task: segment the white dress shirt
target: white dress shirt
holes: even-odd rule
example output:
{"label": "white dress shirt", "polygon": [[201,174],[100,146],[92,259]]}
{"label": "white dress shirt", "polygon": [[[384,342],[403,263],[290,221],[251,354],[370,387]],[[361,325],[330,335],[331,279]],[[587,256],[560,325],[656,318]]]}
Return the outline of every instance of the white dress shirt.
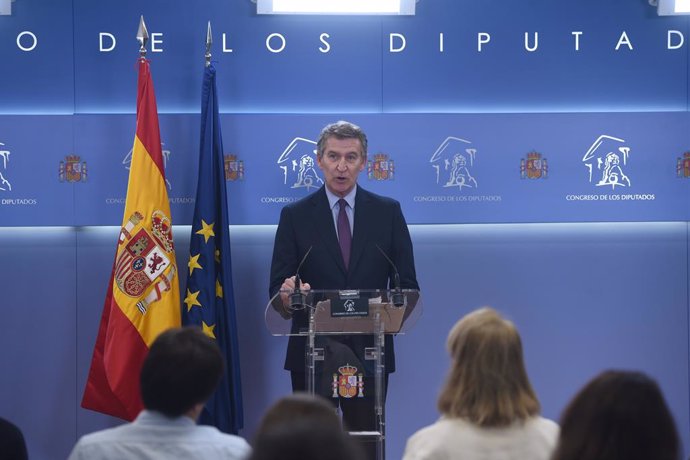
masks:
{"label": "white dress shirt", "polygon": [[249,444],[241,437],[223,433],[214,427],[198,425],[189,417],[183,416],[171,419],[158,412],[143,410],[133,422],[83,436],[77,443],[69,456],[69,460],[113,460],[117,459],[140,460],[198,459],[211,460],[217,459],[232,460],[242,460],[248,457],[251,450]]}

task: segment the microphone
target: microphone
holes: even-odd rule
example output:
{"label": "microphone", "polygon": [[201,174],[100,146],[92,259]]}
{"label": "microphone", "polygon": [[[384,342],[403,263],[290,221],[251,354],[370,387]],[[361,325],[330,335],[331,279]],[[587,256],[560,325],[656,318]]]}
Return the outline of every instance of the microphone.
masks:
{"label": "microphone", "polygon": [[295,310],[304,309],[306,301],[306,295],[300,290],[301,282],[299,272],[302,266],[306,260],[313,247],[314,246],[310,246],[303,258],[298,266],[295,276],[295,287],[293,291],[289,296],[289,306],[291,310]]}
{"label": "microphone", "polygon": [[393,262],[381,248],[378,244],[374,244],[394,270],[393,285],[392,302],[395,307],[402,307],[405,303],[405,296],[401,289],[400,282],[400,278],[398,270],[396,266]]}

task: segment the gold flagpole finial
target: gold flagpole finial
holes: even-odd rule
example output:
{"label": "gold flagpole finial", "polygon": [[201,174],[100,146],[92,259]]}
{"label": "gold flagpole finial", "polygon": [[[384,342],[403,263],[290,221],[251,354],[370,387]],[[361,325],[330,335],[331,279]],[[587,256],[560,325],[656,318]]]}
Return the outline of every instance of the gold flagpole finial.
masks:
{"label": "gold flagpole finial", "polygon": [[146,26],[144,21],[143,14],[140,18],[140,21],[136,37],[140,45],[139,53],[140,51],[140,57],[145,58],[147,50],[146,47],[149,37]]}
{"label": "gold flagpole finial", "polygon": [[212,39],[211,24],[209,20],[208,22],[207,33],[206,42],[205,63],[206,67],[210,66],[211,62],[211,46],[213,41]]}

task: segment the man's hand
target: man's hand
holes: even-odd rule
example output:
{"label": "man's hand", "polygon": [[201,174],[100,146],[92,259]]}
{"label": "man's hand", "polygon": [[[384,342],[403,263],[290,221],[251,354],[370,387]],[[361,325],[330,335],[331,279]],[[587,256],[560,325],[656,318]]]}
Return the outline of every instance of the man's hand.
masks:
{"label": "man's hand", "polygon": [[[295,287],[295,276],[289,277],[291,278],[286,278],[281,286],[280,291],[280,296],[284,310],[287,315],[291,316],[292,312],[290,308],[289,295],[294,291]],[[308,291],[311,289],[310,284],[305,282],[300,282],[300,291]]]}

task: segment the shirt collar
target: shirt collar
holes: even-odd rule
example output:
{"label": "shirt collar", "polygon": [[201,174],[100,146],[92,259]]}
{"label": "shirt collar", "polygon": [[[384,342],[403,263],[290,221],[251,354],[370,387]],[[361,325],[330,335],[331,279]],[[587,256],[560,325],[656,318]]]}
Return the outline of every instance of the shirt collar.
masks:
{"label": "shirt collar", "polygon": [[145,409],[140,412],[135,421],[137,424],[161,424],[181,426],[190,426],[197,425],[195,421],[185,415],[172,418],[168,417],[157,411],[147,410]]}
{"label": "shirt collar", "polygon": [[[343,198],[348,204],[350,208],[354,210],[355,198],[357,190],[357,185],[355,182],[355,185],[351,191]],[[329,190],[327,186],[324,187],[329,203],[330,210],[334,208],[340,199],[340,197],[334,194]]]}

